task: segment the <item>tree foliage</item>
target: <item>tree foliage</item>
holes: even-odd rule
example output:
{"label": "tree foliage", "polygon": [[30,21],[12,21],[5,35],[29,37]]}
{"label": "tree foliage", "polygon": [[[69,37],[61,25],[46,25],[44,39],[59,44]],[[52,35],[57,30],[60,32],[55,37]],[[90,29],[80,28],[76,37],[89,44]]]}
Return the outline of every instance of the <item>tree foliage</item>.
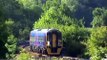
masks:
{"label": "tree foliage", "polygon": [[11,59],[15,57],[15,53],[17,48],[17,38],[14,37],[14,35],[9,35],[7,41],[5,45],[8,51],[6,54],[6,56],[9,60],[11,57]]}
{"label": "tree foliage", "polygon": [[[0,32],[1,30],[0,35],[0,58],[2,59],[7,57],[5,56],[7,51],[7,47],[6,49],[5,44],[7,40],[6,40],[8,35],[8,31],[7,33],[5,26],[6,27],[3,14],[2,10],[3,12],[2,7],[0,7],[1,8],[0,11]],[[0,5],[1,5],[1,4],[0,3]]]}
{"label": "tree foliage", "polygon": [[93,19],[92,23],[93,27],[94,27],[107,26],[107,10],[103,8],[96,8],[93,12]]}
{"label": "tree foliage", "polygon": [[32,59],[30,54],[28,53],[30,52],[28,52],[23,49],[20,53],[19,56],[16,57],[16,60],[31,60]]}
{"label": "tree foliage", "polygon": [[[0,22],[0,30],[1,32],[0,32],[0,46],[1,48],[0,48],[0,59],[6,59],[7,58],[6,55],[8,53],[10,55],[11,54],[11,57],[8,57],[8,58],[11,58],[14,54],[16,50],[13,49],[16,48],[16,44],[13,44],[16,43],[16,38],[15,37],[13,37],[13,35],[9,36],[10,34],[12,34],[12,25],[14,23],[11,19],[5,20],[5,18],[3,17],[4,16],[3,14],[0,16],[1,17],[0,20],[1,22]],[[13,41],[14,43],[12,43]],[[15,39],[14,38],[15,38]],[[15,40],[15,41],[14,40]],[[8,52],[9,52],[9,53]]]}
{"label": "tree foliage", "polygon": [[86,43],[87,47],[88,53],[91,57],[91,60],[100,60],[105,57],[105,54],[107,54],[107,36],[106,38],[107,34],[107,27],[105,26],[101,26],[103,27],[100,27],[92,29],[92,31],[90,36],[88,40],[87,41],[87,45]]}
{"label": "tree foliage", "polygon": [[[57,7],[52,7],[43,14],[39,20],[35,22],[35,26],[33,27],[38,28],[38,26],[41,26],[42,29],[42,25],[44,27],[44,26],[46,27],[45,24],[51,24],[54,25],[54,24],[67,25],[67,26],[70,26],[70,25],[77,25],[77,26],[80,26],[83,27],[83,23],[82,23],[82,20],[79,21],[77,19],[74,18],[71,18],[72,17],[67,16],[60,10],[60,8],[58,10]],[[36,23],[37,23],[37,24]],[[39,28],[40,28],[40,27]]]}

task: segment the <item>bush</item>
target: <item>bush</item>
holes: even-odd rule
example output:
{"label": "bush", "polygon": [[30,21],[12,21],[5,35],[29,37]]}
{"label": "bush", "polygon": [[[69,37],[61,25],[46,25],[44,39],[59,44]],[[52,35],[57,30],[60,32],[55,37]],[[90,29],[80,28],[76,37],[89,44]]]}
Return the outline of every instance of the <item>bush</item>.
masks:
{"label": "bush", "polygon": [[107,27],[103,26],[102,27],[98,27],[93,29],[91,32],[91,34],[88,40],[87,41],[87,45],[86,43],[87,47],[88,53],[91,57],[91,60],[100,60],[105,57],[105,55],[107,52]]}
{"label": "bush", "polygon": [[82,57],[84,53],[86,46],[83,44],[82,43],[83,41],[84,43],[85,39],[86,41],[89,35],[89,31],[88,30],[84,28],[77,27],[71,28],[70,26],[69,31],[67,28],[65,32],[61,32],[66,34],[62,34],[64,35],[63,38],[63,39],[65,43],[64,45],[66,49],[65,51],[66,51],[65,55],[73,56],[76,57],[77,56]]}
{"label": "bush", "polygon": [[16,58],[16,60],[30,60],[30,58],[31,58],[29,53],[23,49],[20,53]]}
{"label": "bush", "polygon": [[15,57],[15,53],[17,48],[17,38],[14,37],[14,35],[9,35],[7,42],[5,45],[8,50],[8,53],[7,51],[6,56],[8,59],[13,58]]}

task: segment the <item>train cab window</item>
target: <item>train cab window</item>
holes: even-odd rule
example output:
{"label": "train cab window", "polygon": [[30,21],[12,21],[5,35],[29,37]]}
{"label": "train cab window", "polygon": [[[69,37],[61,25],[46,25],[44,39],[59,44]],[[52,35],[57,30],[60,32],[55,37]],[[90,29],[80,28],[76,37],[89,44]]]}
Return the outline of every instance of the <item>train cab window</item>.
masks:
{"label": "train cab window", "polygon": [[60,31],[58,34],[58,46],[62,46],[62,35]]}
{"label": "train cab window", "polygon": [[62,40],[62,35],[59,31],[58,36],[58,40]]}
{"label": "train cab window", "polygon": [[56,47],[56,42],[57,44],[56,39],[57,41],[56,35],[54,32],[52,35],[52,43],[53,47]]}
{"label": "train cab window", "polygon": [[51,32],[48,32],[47,35],[47,43],[50,47],[52,43],[51,44],[52,36]]}

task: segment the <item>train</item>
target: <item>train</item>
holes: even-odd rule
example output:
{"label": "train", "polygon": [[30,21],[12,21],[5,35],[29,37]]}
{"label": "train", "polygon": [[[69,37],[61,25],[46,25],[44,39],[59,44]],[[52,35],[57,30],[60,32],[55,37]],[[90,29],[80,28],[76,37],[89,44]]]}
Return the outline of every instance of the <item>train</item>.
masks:
{"label": "train", "polygon": [[62,37],[62,33],[57,29],[35,29],[31,31],[30,34],[30,50],[34,52],[45,54],[50,55],[55,55],[53,56],[57,55],[61,55],[61,53],[63,49],[63,44]]}

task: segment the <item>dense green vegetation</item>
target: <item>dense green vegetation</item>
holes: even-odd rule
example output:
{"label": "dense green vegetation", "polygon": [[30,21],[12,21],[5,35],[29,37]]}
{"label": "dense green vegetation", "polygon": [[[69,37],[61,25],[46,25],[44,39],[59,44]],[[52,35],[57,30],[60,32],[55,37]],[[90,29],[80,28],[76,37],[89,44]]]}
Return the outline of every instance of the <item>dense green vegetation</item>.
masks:
{"label": "dense green vegetation", "polygon": [[87,40],[87,45],[86,43],[87,47],[87,49],[90,56],[91,54],[91,60],[100,60],[103,58],[101,57],[106,57],[105,54],[107,54],[107,27],[103,26],[101,27],[93,28],[91,32],[90,38]]}
{"label": "dense green vegetation", "polygon": [[9,59],[14,57],[18,46],[17,47],[17,42],[20,41],[25,40],[29,40],[29,33],[32,29],[41,28],[55,28],[59,29],[62,33],[63,35],[63,39],[65,50],[64,54],[69,56],[80,57],[89,58],[90,56],[92,60],[101,60],[101,58],[104,58],[107,53],[107,49],[106,32],[107,20],[106,22],[107,16],[107,1],[105,0],[0,0],[0,48],[0,59]]}

